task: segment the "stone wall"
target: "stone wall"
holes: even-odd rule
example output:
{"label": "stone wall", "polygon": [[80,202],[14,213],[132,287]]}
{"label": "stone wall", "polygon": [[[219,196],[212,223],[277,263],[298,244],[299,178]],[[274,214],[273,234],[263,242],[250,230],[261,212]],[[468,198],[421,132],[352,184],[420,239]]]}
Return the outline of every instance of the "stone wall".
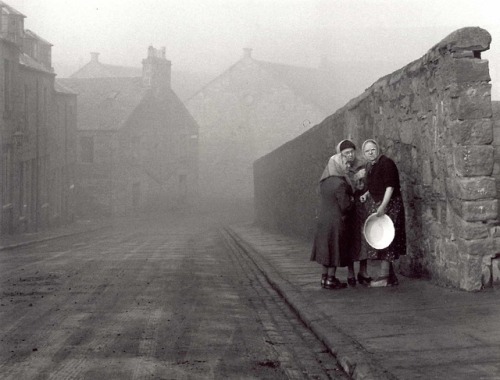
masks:
{"label": "stone wall", "polygon": [[429,277],[438,283],[468,290],[477,290],[491,282],[491,261],[499,245],[500,233],[495,226],[498,208],[495,180],[492,176],[494,163],[491,93],[488,61],[480,59],[481,52],[490,48],[491,36],[485,29],[471,27],[455,31],[428,51],[423,57],[380,79],[362,94],[317,125],[254,163],[256,222],[268,228],[286,233],[311,237],[314,231],[318,202],[318,180],[329,156],[334,153],[336,143],[347,137],[360,144],[367,138],[377,138],[384,153],[395,160],[399,168],[406,211],[408,254],[400,260],[400,269],[405,275]]}

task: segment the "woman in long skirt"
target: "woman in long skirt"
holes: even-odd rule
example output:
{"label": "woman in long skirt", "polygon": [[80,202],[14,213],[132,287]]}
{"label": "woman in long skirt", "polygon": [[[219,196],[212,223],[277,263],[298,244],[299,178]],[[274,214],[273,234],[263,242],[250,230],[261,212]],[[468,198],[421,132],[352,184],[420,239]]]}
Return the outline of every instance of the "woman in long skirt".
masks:
{"label": "woman in long skirt", "polygon": [[371,259],[381,260],[380,272],[379,277],[370,283],[370,287],[378,287],[393,286],[398,284],[398,280],[393,268],[393,262],[399,259],[400,256],[406,254],[405,212],[400,187],[399,173],[396,165],[392,159],[380,153],[380,148],[375,140],[369,139],[364,142],[362,148],[363,153],[368,162],[366,173],[367,187],[368,191],[360,197],[361,202],[367,202],[368,214],[376,213],[379,217],[386,214],[390,217],[394,224],[395,230],[395,237],[391,244],[385,249],[374,249],[368,245],[368,254]]}
{"label": "woman in long skirt", "polygon": [[338,153],[329,159],[328,163],[320,179],[320,189],[321,201],[316,233],[314,239],[311,256],[311,260],[316,262],[322,265],[323,269],[321,280],[322,287],[329,289],[341,289],[347,287],[346,283],[342,282],[336,278],[336,271],[337,267],[343,267],[350,263],[348,244],[346,237],[346,221],[347,215],[353,204],[352,189],[346,174],[346,161],[342,154]]}

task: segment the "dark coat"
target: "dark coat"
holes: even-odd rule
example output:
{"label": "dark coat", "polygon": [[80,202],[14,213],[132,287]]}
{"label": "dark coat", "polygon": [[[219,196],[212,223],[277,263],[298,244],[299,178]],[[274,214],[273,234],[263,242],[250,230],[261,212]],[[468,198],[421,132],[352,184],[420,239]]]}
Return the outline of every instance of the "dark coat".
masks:
{"label": "dark coat", "polygon": [[311,260],[328,267],[337,266],[345,266],[350,262],[349,258],[348,243],[346,240],[346,216],[352,207],[352,189],[344,177],[330,176],[320,182],[320,192],[321,198],[320,211],[318,217],[317,227],[314,239]]}

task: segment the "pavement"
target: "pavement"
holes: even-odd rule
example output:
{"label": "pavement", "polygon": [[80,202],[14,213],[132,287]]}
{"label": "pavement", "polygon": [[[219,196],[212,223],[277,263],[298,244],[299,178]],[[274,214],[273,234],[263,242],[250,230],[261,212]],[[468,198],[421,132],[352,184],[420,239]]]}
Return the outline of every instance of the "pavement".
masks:
{"label": "pavement", "polygon": [[[311,243],[300,239],[268,232],[250,223],[230,224],[226,230],[239,246],[248,254],[280,295],[284,298],[299,317],[330,350],[335,356],[345,371],[354,379],[500,379],[500,289],[493,288],[474,293],[440,287],[427,280],[411,279],[399,275],[400,286],[388,288],[369,288],[359,285],[340,290],[327,290],[320,287],[320,268],[318,264],[309,261]],[[98,221],[79,221],[70,226],[47,231],[11,236],[0,236],[0,250],[107,228],[113,225],[113,220]],[[343,280],[347,279],[347,271],[340,267],[336,276]],[[377,274],[375,264],[370,264],[371,275]]]}
{"label": "pavement", "polygon": [[[320,265],[309,260],[312,243],[287,236],[267,232],[252,224],[236,224],[229,227],[228,231],[242,249],[246,251],[264,274],[270,283],[287,301],[304,323],[326,344],[348,374],[355,379],[500,379],[500,289],[493,288],[474,293],[436,286],[428,280],[411,279],[398,275],[400,286],[385,288],[370,288],[359,285],[340,290],[327,290],[320,287]],[[346,281],[348,271],[342,268],[337,271],[337,277]],[[377,273],[374,262],[369,268],[372,276]]]}

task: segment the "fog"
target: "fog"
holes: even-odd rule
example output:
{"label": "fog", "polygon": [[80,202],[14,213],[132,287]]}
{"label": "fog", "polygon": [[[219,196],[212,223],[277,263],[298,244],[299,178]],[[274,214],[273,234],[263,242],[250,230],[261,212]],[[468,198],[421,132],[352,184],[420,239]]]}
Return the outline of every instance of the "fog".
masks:
{"label": "fog", "polygon": [[11,0],[6,2],[26,16],[25,26],[53,44],[53,65],[59,77],[66,77],[88,62],[90,51],[99,52],[101,61],[110,64],[139,67],[149,45],[165,46],[168,59],[172,61],[174,71],[186,71],[216,76],[238,60],[244,47],[252,47],[254,59],[316,68],[323,57],[328,58],[342,77],[354,78],[349,93],[357,95],[379,78],[422,56],[431,47],[456,29],[467,26],[479,26],[488,30],[493,38],[491,49],[482,56],[489,60],[493,86],[492,98],[500,100],[500,90],[496,84],[500,79],[500,44],[497,39],[500,35],[500,3],[495,0],[275,0],[148,0],[141,2],[121,0]]}

